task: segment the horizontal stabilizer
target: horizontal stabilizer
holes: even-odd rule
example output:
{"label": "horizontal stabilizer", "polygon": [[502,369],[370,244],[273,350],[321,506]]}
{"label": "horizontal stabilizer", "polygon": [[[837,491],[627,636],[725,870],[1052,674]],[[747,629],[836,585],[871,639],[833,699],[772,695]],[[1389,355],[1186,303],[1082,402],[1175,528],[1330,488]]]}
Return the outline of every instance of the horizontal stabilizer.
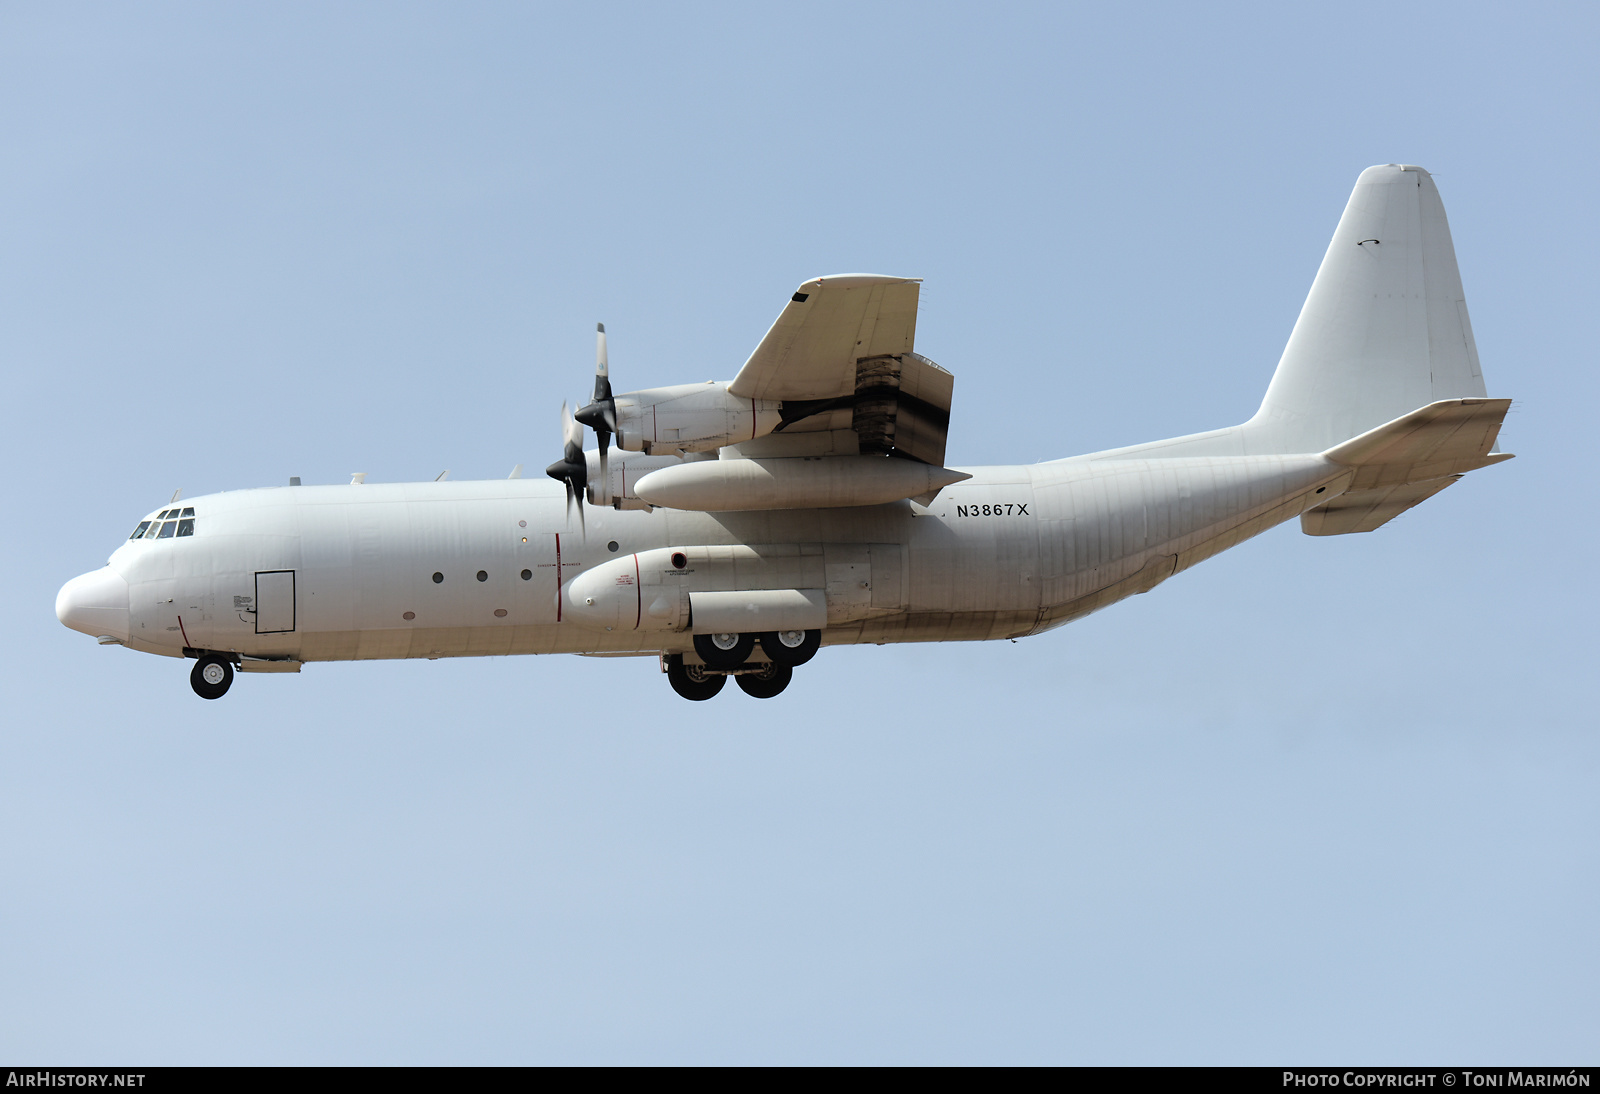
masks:
{"label": "horizontal stabilizer", "polygon": [[1323,455],[1334,462],[1359,469],[1347,490],[1355,491],[1414,483],[1449,475],[1457,475],[1512,458],[1510,454],[1492,452],[1511,399],[1465,399],[1439,400],[1327,450]]}
{"label": "horizontal stabilizer", "polygon": [[1492,451],[1511,400],[1466,398],[1435,402],[1334,447],[1322,454],[1329,460],[1356,469],[1347,490],[1324,504],[1301,515],[1305,534],[1321,536],[1371,531],[1458,481],[1466,472],[1512,458],[1511,454]]}
{"label": "horizontal stabilizer", "polygon": [[1302,529],[1307,535],[1326,536],[1373,531],[1408,509],[1426,500],[1460,479],[1461,475],[1452,475],[1412,484],[1346,492],[1327,503],[1301,515]]}

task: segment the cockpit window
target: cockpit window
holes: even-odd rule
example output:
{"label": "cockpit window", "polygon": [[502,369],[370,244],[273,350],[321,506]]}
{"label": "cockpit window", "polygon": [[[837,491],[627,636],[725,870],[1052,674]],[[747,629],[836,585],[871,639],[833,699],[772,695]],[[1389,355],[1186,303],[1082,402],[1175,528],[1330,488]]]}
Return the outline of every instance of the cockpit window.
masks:
{"label": "cockpit window", "polygon": [[142,539],[146,540],[191,537],[195,535],[196,520],[193,507],[163,509],[145,520],[141,521],[129,537],[130,541]]}

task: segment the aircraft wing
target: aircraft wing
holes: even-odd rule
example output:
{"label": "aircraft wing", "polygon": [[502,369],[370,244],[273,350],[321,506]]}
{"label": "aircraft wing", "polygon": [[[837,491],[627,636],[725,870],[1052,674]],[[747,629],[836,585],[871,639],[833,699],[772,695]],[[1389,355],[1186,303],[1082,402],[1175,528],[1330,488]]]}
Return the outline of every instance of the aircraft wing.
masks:
{"label": "aircraft wing", "polygon": [[746,398],[776,400],[783,403],[781,431],[853,429],[860,435],[862,453],[893,451],[936,466],[943,463],[953,385],[952,374],[913,352],[921,280],[866,274],[847,274],[812,279],[801,285],[730,385],[730,394]]}
{"label": "aircraft wing", "polygon": [[865,274],[849,274],[812,279],[801,285],[728,388],[738,397],[779,400],[817,400],[841,397],[855,392],[858,359],[903,354],[913,349],[920,280]]}

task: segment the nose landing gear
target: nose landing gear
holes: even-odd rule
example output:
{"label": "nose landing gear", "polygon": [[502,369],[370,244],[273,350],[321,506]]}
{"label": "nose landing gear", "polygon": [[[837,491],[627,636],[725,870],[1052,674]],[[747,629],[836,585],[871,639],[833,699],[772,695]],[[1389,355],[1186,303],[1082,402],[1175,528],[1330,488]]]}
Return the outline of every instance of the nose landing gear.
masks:
{"label": "nose landing gear", "polygon": [[220,698],[230,689],[234,673],[232,664],[228,660],[213,654],[209,654],[199,658],[191,672],[191,684],[196,694],[205,699],[212,700]]}

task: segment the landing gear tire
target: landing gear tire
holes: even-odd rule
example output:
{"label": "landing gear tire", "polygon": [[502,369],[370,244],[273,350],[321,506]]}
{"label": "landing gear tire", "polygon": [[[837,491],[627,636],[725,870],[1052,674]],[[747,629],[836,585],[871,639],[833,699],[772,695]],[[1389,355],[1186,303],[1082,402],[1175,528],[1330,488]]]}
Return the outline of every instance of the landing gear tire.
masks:
{"label": "landing gear tire", "polygon": [[702,701],[710,699],[719,693],[726,683],[726,676],[707,674],[702,666],[684,665],[682,655],[671,655],[668,659],[668,672],[669,682],[675,692],[684,698],[693,701]]}
{"label": "landing gear tire", "polygon": [[737,684],[746,694],[759,699],[773,698],[782,692],[789,684],[793,675],[793,670],[790,666],[774,663],[770,663],[762,666],[759,671],[742,673],[736,677]]}
{"label": "landing gear tire", "polygon": [[795,667],[805,664],[812,658],[820,647],[821,630],[790,631],[767,632],[759,636],[762,648],[768,659],[777,664]]}
{"label": "landing gear tire", "polygon": [[224,658],[214,655],[200,657],[191,672],[191,685],[196,694],[205,699],[212,700],[220,698],[229,690],[234,675],[231,663]]}
{"label": "landing gear tire", "polygon": [[715,633],[711,634],[695,635],[693,640],[695,651],[708,668],[723,670],[736,669],[745,663],[755,648],[756,634]]}

